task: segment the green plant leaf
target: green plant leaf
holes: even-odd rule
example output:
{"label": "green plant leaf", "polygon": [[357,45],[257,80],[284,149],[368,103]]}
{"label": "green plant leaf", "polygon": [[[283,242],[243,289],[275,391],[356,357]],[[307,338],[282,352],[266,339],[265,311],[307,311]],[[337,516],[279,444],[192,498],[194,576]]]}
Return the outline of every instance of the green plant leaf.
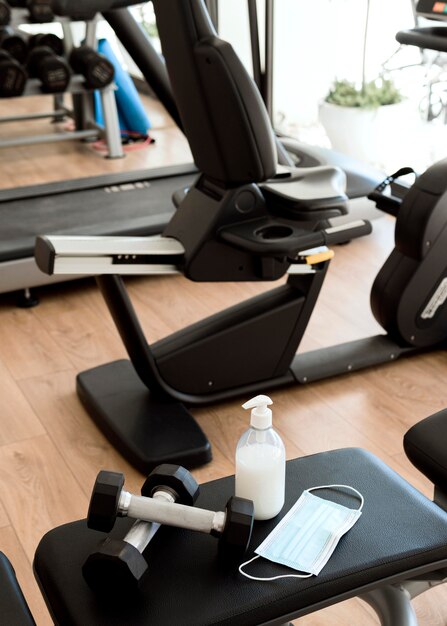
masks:
{"label": "green plant leaf", "polygon": [[400,103],[404,98],[391,79],[379,79],[365,84],[363,88],[358,88],[355,84],[345,80],[336,80],[325,100],[330,103],[345,107],[355,107],[373,109],[385,105]]}

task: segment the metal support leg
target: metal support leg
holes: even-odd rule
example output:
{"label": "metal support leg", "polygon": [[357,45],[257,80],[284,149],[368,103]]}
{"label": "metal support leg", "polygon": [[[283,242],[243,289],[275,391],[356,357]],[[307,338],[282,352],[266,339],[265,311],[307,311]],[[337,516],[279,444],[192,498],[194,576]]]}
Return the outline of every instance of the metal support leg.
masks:
{"label": "metal support leg", "polygon": [[70,54],[74,46],[72,29],[71,28],[71,22],[70,22],[64,20],[60,23],[62,24],[64,44],[64,51],[67,56]]}
{"label": "metal support leg", "polygon": [[120,158],[124,157],[124,153],[122,145],[118,116],[114,92],[114,86],[113,84],[100,91],[103,110],[105,133],[105,137],[108,148],[108,158]]}
{"label": "metal support leg", "polygon": [[264,71],[265,75],[264,98],[266,106],[270,119],[273,123],[274,114],[273,105],[273,80],[274,58],[274,21],[275,7],[274,0],[266,0],[266,20],[265,24],[266,34],[265,69]]}
{"label": "metal support leg", "polygon": [[85,44],[95,50],[97,49],[97,33],[98,15],[94,19],[86,23]]}
{"label": "metal support leg", "polygon": [[381,626],[418,626],[418,622],[413,608],[411,604],[411,597],[409,591],[402,586],[389,586],[374,590],[358,597],[369,604],[376,612],[380,620]]}
{"label": "metal support leg", "polygon": [[54,114],[53,123],[60,123],[64,121],[65,117],[65,112],[64,114],[65,107],[64,102],[64,98],[63,94],[58,93],[53,96],[53,106]]}

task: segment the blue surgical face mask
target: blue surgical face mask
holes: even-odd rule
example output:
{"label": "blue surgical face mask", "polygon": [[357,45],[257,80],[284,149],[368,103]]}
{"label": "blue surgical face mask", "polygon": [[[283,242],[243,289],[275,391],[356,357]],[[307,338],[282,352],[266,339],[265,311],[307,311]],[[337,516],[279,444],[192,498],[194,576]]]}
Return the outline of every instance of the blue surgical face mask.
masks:
{"label": "blue surgical face mask", "polygon": [[[255,551],[257,555],[239,567],[240,573],[254,580],[274,580],[278,578],[292,577],[305,578],[314,575],[318,575],[329,559],[336,547],[341,537],[354,525],[361,515],[364,500],[362,495],[354,488],[346,485],[327,485],[311,488],[303,492],[299,499],[281,521],[258,547]],[[261,556],[276,563],[285,565],[307,574],[289,574],[267,578],[259,578],[245,573],[242,568]],[[356,493],[361,502],[359,509],[351,509],[331,501],[314,496],[311,492],[320,489],[335,489],[348,489]]]}

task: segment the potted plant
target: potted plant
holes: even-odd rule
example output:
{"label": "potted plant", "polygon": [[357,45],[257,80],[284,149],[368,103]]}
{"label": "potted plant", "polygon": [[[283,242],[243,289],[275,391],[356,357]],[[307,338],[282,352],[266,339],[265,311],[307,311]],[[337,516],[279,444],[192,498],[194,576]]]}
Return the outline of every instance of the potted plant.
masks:
{"label": "potted plant", "polygon": [[392,135],[394,127],[399,124],[399,108],[404,98],[391,79],[381,76],[374,80],[367,81],[366,74],[367,39],[370,8],[370,0],[367,0],[367,5],[363,46],[362,80],[357,84],[345,80],[336,80],[325,99],[320,105],[319,116],[334,149],[354,157],[376,164],[381,164],[381,154],[384,150],[383,139]]}

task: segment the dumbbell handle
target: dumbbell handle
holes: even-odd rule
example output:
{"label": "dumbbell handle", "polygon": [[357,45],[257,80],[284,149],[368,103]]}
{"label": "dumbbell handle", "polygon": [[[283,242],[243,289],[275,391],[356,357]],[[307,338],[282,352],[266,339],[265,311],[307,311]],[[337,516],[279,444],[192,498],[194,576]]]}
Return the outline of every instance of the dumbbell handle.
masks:
{"label": "dumbbell handle", "polygon": [[225,526],[226,514],[223,512],[214,512],[203,509],[141,496],[135,496],[128,492],[123,490],[120,496],[118,506],[118,515],[125,517],[126,516],[136,519],[203,532],[221,534]]}
{"label": "dumbbell handle", "polygon": [[[159,523],[137,519],[132,526],[124,538],[124,541],[134,546],[139,551],[142,553],[146,548],[160,527]],[[171,492],[159,490],[152,497],[155,499],[161,500],[165,502],[171,503],[176,502]]]}

